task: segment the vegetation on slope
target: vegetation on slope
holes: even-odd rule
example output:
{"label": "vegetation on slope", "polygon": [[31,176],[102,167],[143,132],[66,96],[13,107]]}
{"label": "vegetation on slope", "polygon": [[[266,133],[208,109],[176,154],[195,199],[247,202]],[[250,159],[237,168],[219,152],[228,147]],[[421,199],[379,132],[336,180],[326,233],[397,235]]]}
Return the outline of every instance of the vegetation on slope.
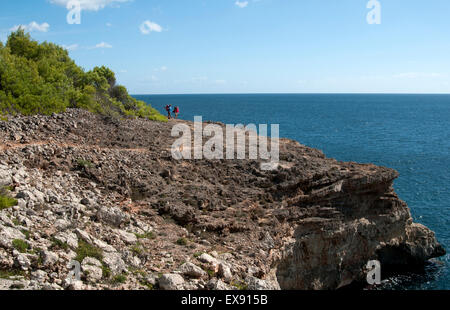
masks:
{"label": "vegetation on slope", "polygon": [[159,112],[144,102],[131,97],[125,87],[117,84],[114,72],[106,67],[96,67],[90,71],[86,72],[69,57],[67,50],[52,43],[39,43],[31,39],[30,35],[20,29],[15,32],[11,33],[5,45],[0,42],[0,115],[8,115],[22,114],[26,115],[41,114],[49,114],[63,112],[67,108],[79,108],[86,109],[92,112],[118,117],[139,117],[162,121],[167,121]]}

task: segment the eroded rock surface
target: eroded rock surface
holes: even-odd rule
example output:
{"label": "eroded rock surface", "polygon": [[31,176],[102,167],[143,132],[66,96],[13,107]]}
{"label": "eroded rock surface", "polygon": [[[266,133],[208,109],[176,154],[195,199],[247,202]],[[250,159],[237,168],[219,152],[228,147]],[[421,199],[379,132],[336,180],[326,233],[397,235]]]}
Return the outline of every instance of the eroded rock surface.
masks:
{"label": "eroded rock surface", "polygon": [[[413,222],[407,205],[397,197],[392,186],[399,173],[391,169],[369,165],[339,162],[325,157],[323,153],[290,140],[280,139],[280,166],[275,171],[261,171],[259,161],[245,160],[193,160],[177,161],[172,158],[170,148],[175,139],[170,136],[173,123],[166,124],[142,120],[114,120],[75,109],[59,115],[10,118],[9,122],[0,122],[0,186],[9,188],[11,195],[17,198],[18,205],[0,211],[0,269],[2,276],[0,289],[176,289],[336,289],[365,278],[365,266],[370,259],[379,259],[383,266],[410,266],[423,264],[426,260],[446,253],[430,230]],[[68,279],[71,261],[81,258],[81,282]]]}

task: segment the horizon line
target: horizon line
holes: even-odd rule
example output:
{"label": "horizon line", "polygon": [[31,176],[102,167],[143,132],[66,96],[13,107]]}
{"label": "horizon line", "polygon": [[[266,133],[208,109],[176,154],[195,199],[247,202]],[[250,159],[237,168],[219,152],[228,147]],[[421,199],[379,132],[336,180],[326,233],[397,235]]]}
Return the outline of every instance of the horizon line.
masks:
{"label": "horizon line", "polygon": [[131,94],[131,96],[156,95],[155,96],[186,95],[450,95],[450,92],[446,93],[423,93],[391,92],[393,93],[385,92],[315,92],[305,92],[301,93],[291,92],[243,92],[241,93],[238,92],[234,93],[139,93]]}

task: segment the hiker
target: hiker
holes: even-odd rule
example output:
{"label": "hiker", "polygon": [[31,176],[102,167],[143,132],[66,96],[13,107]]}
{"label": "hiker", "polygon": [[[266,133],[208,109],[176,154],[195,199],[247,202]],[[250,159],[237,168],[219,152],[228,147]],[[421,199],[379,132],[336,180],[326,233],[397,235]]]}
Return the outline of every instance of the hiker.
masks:
{"label": "hiker", "polygon": [[177,119],[180,111],[178,106],[177,105],[174,109],[175,119]]}
{"label": "hiker", "polygon": [[166,106],[165,108],[168,114],[168,119],[170,120],[172,118],[171,113],[172,109],[172,105],[166,105]]}

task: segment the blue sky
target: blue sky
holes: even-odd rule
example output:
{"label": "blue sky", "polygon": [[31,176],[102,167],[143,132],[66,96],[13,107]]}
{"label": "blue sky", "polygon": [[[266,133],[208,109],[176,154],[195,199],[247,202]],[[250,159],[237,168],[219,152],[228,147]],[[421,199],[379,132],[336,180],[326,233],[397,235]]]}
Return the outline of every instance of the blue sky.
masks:
{"label": "blue sky", "polygon": [[105,64],[116,72],[119,82],[135,94],[205,93],[336,93],[342,92],[399,93],[450,93],[450,0],[421,1],[417,0],[378,0],[381,5],[381,25],[371,25],[366,22],[368,0],[131,0],[82,0],[81,24],[68,24],[66,4],[70,0],[2,0],[0,19],[0,40],[4,41],[12,28],[24,24],[36,40],[53,42],[66,46],[77,63],[86,69]]}

